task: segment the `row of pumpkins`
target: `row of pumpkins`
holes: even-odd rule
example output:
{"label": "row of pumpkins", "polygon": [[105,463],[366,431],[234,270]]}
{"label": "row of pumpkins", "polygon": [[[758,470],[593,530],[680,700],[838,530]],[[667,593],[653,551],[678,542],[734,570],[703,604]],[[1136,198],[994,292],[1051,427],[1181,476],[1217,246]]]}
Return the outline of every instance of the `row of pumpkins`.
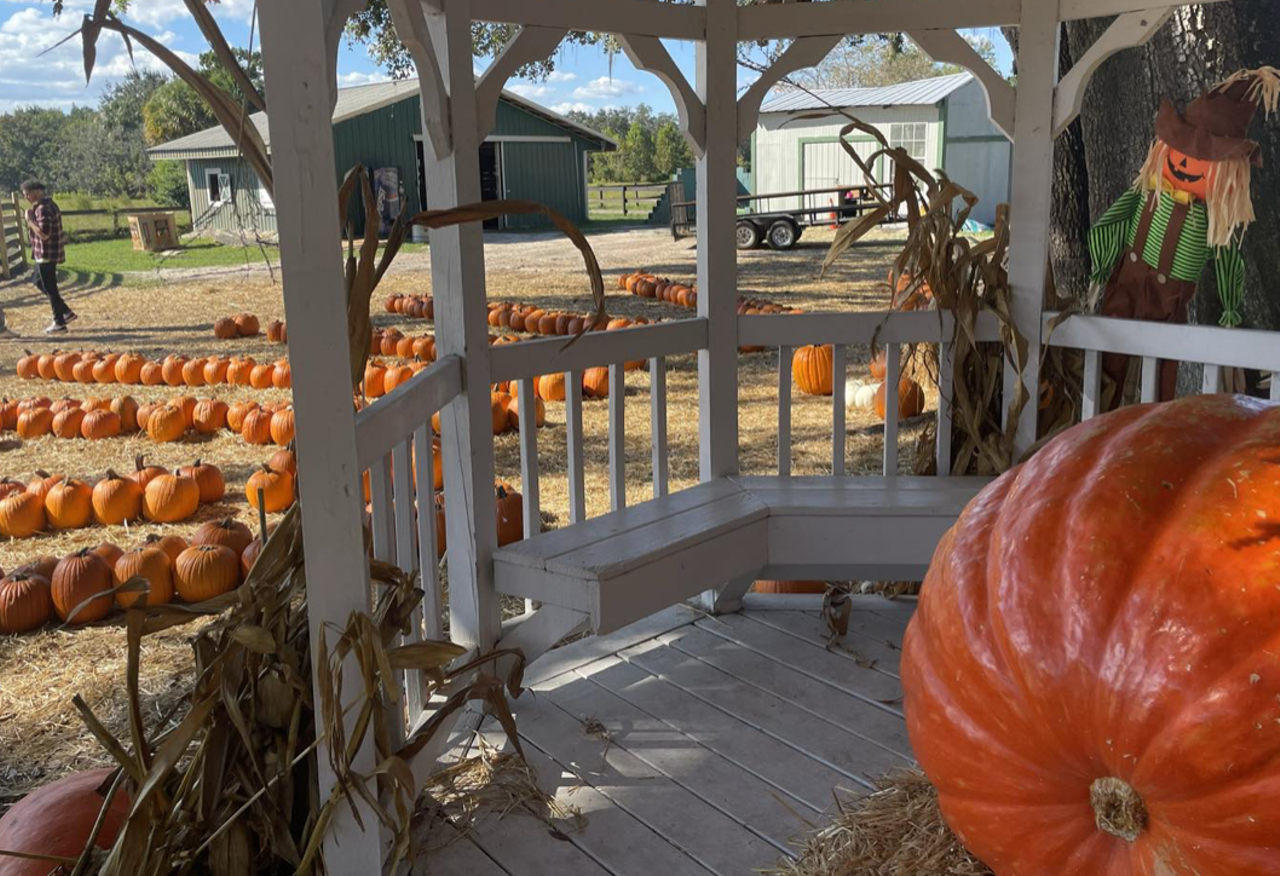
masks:
{"label": "row of pumpkins", "polygon": [[88,351],[56,351],[38,354],[28,352],[18,360],[16,370],[20,378],[30,380],[40,379],[70,383],[93,384],[159,385],[196,387],[222,384],[246,386],[259,389],[286,389],[291,387],[291,369],[287,357],[268,363],[259,363],[251,357],[230,357],[216,356],[189,358],[171,353],[162,360],[148,359],[140,354]]}
{"label": "row of pumpkins", "polygon": [[64,557],[43,556],[5,575],[0,571],[0,634],[24,633],[57,619],[76,625],[103,620],[116,607],[124,610],[139,602],[146,605],[165,605],[177,598],[188,603],[199,603],[235,589],[247,575],[263,544],[243,523],[230,518],[203,523],[188,541],[176,535],[151,535],[128,552],[109,542],[76,551]]}
{"label": "row of pumpkins", "polygon": [[[254,337],[260,335],[260,321],[255,315],[242,313],[234,316],[219,318],[213,323],[213,333],[216,338],[225,340],[237,338]],[[271,320],[266,327],[267,341],[275,343],[287,343],[287,327],[283,320]]]}
{"label": "row of pumpkins", "polygon": [[[792,375],[794,383],[803,392],[810,395],[831,396],[834,390],[834,354],[832,345],[809,345],[796,349],[792,363]],[[879,418],[884,419],[886,415],[886,368],[883,350],[871,362],[869,368],[872,381],[856,380],[845,384],[845,405],[856,410],[873,410]],[[903,374],[898,383],[898,413],[900,420],[917,416],[923,412],[925,404],[924,388],[916,381]]]}
{"label": "row of pumpkins", "polygon": [[[28,484],[14,479],[0,480],[0,537],[26,538],[47,530],[60,531],[84,528],[94,524],[113,526],[143,518],[154,523],[180,523],[193,517],[201,505],[222,501],[227,489],[223,473],[217,466],[197,460],[172,472],[160,466],[148,465],[142,456],[136,458],[135,470],[123,476],[111,469],[93,485],[81,479],[39,471]],[[246,498],[256,509],[260,489],[263,493],[267,511],[281,511],[293,503],[295,466],[292,451],[281,450],[259,471],[250,476],[245,487]]]}
{"label": "row of pumpkins", "polygon": [[13,430],[26,441],[49,435],[64,439],[102,440],[143,431],[156,443],[176,442],[188,433],[211,434],[228,428],[253,445],[289,445],[295,434],[295,420],[292,405],[285,402],[269,402],[265,404],[244,400],[229,404],[217,398],[200,399],[183,394],[160,403],[140,404],[130,396],[81,400],[68,397],[54,402],[46,397],[33,397],[14,402],[0,401],[0,430]]}

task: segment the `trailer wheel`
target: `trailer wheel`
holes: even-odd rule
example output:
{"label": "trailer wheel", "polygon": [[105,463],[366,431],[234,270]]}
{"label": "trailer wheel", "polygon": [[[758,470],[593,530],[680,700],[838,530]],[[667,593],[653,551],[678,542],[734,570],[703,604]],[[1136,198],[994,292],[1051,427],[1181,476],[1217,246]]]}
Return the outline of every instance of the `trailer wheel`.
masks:
{"label": "trailer wheel", "polygon": [[791,219],[779,219],[770,225],[767,235],[767,240],[771,248],[778,250],[787,250],[793,248],[796,244],[800,235],[798,226]]}
{"label": "trailer wheel", "polygon": [[745,220],[739,220],[736,226],[735,237],[736,249],[741,250],[749,250],[758,247],[761,242],[761,230],[755,223]]}

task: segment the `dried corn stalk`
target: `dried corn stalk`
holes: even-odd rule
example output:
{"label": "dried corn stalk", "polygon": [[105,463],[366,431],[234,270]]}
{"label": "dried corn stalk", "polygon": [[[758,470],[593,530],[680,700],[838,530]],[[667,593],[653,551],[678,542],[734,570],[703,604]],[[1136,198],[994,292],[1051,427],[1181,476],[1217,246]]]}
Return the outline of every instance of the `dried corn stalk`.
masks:
{"label": "dried corn stalk", "polygon": [[[1028,345],[1015,326],[1010,311],[1010,291],[1005,264],[1009,237],[1007,204],[999,206],[994,236],[977,244],[964,235],[963,226],[978,198],[940,171],[934,176],[901,148],[890,147],[878,129],[853,118],[840,132],[839,143],[856,165],[879,204],[855,221],[840,227],[823,262],[824,271],[859,239],[889,216],[904,216],[908,226],[908,239],[889,276],[889,287],[905,301],[921,296],[926,287],[937,303],[939,318],[944,310],[954,316],[953,348],[955,359],[952,420],[955,433],[952,474],[997,474],[1012,466],[1013,431],[1029,396],[1019,381],[1013,398],[1005,399],[1008,426],[1004,428],[999,407],[1005,357],[1020,375],[1025,370]],[[976,336],[977,317],[984,311],[994,314],[1002,336],[1003,356],[995,354],[994,345],[978,343]],[[864,160],[844,138],[855,130],[877,139],[881,148]],[[881,156],[893,163],[893,181],[888,194],[881,192],[871,168]],[[937,377],[922,345],[910,345],[908,355],[916,369]],[[918,465],[924,470],[933,465],[934,454],[928,450],[917,454]]]}

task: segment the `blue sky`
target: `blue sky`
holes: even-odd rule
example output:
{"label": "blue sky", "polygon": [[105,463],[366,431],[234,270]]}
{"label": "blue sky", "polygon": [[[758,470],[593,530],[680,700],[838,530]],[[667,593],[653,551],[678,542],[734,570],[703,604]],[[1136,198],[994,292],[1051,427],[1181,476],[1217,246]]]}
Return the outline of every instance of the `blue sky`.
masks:
{"label": "blue sky", "polygon": [[[66,0],[66,11],[61,19],[53,18],[48,0],[0,0],[0,112],[32,104],[68,109],[73,105],[94,105],[104,87],[128,73],[130,62],[121,40],[113,34],[102,34],[93,81],[86,87],[77,39],[40,58],[36,56],[78,26],[82,14],[92,6],[92,0]],[[657,111],[674,111],[668,91],[655,77],[636,71],[623,54],[614,57],[612,64],[600,48],[569,45],[558,54],[556,72],[545,82],[512,81],[508,87],[530,99],[562,112],[572,109],[587,111],[613,106],[633,106],[644,102]],[[128,22],[159,39],[190,61],[207,47],[195,26],[190,22],[182,0],[134,0]],[[233,45],[249,45],[253,0],[222,0],[211,8]],[[360,85],[387,77],[369,58],[361,45],[343,46],[339,58],[340,85]],[[668,50],[688,78],[693,79],[694,53],[692,44],[667,41]],[[998,34],[990,34],[998,49],[1000,68],[1007,74],[1011,61],[1007,44]],[[138,67],[160,68],[155,59],[143,52],[134,52]],[[740,86],[749,83],[755,76],[744,68],[739,75]],[[477,70],[484,67],[488,59],[477,59]]]}

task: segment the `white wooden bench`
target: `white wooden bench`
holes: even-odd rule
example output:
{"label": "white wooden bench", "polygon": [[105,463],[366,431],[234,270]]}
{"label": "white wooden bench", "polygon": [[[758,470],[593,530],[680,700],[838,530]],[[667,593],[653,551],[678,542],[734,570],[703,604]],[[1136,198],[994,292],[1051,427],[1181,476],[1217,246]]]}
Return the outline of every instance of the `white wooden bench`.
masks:
{"label": "white wooden bench", "polygon": [[591,628],[603,634],[706,590],[708,586],[748,577],[802,577],[846,580],[922,578],[939,539],[971,498],[989,481],[981,478],[925,478],[733,477],[719,479],[513,544],[494,553],[497,591],[588,614]]}

